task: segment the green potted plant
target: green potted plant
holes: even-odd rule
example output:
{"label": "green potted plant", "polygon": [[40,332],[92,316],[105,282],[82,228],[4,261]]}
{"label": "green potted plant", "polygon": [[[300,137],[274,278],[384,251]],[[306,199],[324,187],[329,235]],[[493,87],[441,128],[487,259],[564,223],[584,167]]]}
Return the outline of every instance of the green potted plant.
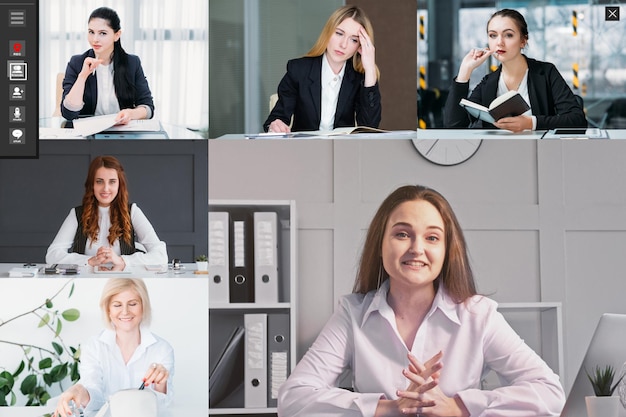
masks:
{"label": "green potted plant", "polygon": [[208,271],[208,260],[206,255],[200,255],[196,257],[196,267],[198,272],[200,273]]}
{"label": "green potted plant", "polygon": [[591,375],[585,370],[588,378],[593,388],[595,396],[588,396],[585,398],[586,402],[588,417],[617,417],[619,409],[619,397],[612,395],[624,376],[623,374],[614,385],[615,371],[612,366],[608,365],[603,368],[597,365]]}

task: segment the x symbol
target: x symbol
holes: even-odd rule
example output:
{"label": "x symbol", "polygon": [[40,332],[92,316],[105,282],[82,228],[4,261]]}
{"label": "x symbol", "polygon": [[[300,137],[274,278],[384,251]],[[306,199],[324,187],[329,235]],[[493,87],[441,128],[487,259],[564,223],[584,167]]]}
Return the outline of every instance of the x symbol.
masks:
{"label": "x symbol", "polygon": [[605,9],[605,20],[608,21],[619,21],[620,19],[620,9],[618,5],[618,7],[610,6],[606,6]]}

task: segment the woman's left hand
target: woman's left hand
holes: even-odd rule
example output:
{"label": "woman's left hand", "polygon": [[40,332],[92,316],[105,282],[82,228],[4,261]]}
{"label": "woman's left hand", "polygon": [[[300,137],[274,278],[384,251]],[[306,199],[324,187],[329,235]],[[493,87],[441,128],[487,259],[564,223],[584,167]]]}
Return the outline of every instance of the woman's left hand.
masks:
{"label": "woman's left hand", "polygon": [[149,368],[146,373],[143,380],[144,380],[146,386],[155,384],[154,385],[153,389],[159,392],[165,393],[167,388],[167,381],[169,376],[169,372],[163,364],[153,363]]}
{"label": "woman's left hand", "polygon": [[361,56],[361,60],[365,71],[366,80],[365,81],[365,86],[368,87],[375,85],[377,76],[376,72],[375,55],[375,48],[369,36],[363,27],[361,27],[358,34],[359,36],[360,46],[358,50]]}
{"label": "woman's left hand", "polygon": [[519,116],[502,118],[495,122],[494,125],[496,127],[514,132],[521,132],[525,130],[532,130],[532,118],[529,116],[525,116],[521,115]]}
{"label": "woman's left hand", "polygon": [[116,121],[116,125],[123,125],[127,124],[131,121],[133,117],[132,110],[130,109],[122,109],[117,115]]}

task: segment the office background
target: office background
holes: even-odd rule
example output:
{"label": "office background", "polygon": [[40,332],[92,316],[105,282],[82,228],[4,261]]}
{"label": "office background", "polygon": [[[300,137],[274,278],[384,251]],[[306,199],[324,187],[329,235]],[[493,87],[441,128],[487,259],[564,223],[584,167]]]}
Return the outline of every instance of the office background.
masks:
{"label": "office background", "polygon": [[[622,46],[626,35],[626,26],[623,18],[618,21],[606,20],[606,7],[617,7],[624,2],[593,0],[536,0],[531,2],[514,0],[418,0],[418,70],[420,74],[418,81],[419,105],[423,127],[442,127],[441,112],[450,84],[457,73],[463,57],[473,48],[487,46],[486,26],[490,16],[496,11],[505,8],[517,9],[526,19],[529,32],[529,42],[524,52],[528,57],[553,63],[575,93],[583,98],[587,117],[590,127],[612,127],[623,128],[626,124],[626,56]],[[490,71],[491,64],[496,67],[500,64],[494,57],[473,72],[470,84],[471,89]]]}
{"label": "office background", "polygon": [[[173,382],[175,404],[186,409],[202,411],[192,415],[206,415],[208,400],[208,300],[194,295],[208,293],[208,284],[205,279],[191,278],[178,278],[174,280],[157,278],[145,280],[152,306],[152,323],[149,329],[157,335],[168,341],[174,350],[175,360],[175,372]],[[60,334],[66,346],[77,347],[100,333],[104,325],[99,303],[102,289],[108,278],[78,279],[74,280],[74,292],[69,298],[70,286],[66,287],[53,301],[53,309],[64,310],[76,307],[80,312],[79,320],[70,322],[64,321]],[[5,278],[0,281],[0,318],[4,321],[35,308],[56,293],[69,280],[65,278],[39,279],[13,279]],[[51,348],[52,334],[46,327],[37,327],[41,319],[33,315],[28,315],[0,327],[0,340],[12,342],[25,343]],[[0,342],[0,369],[14,372],[25,355],[19,347]],[[17,404],[23,406],[26,401],[19,388],[22,378],[26,376],[25,370],[16,384]],[[48,392],[54,397],[62,392],[55,384]],[[70,385],[69,380],[62,386],[66,390]],[[138,388],[142,381],[137,381]]]}
{"label": "office background", "polygon": [[207,129],[208,122],[208,0],[183,0],[177,1],[155,0],[48,0],[40,2],[40,15],[39,19],[40,35],[39,41],[40,45],[40,117],[50,117],[54,113],[55,105],[57,73],[64,72],[71,56],[81,54],[90,48],[87,38],[88,17],[94,9],[104,6],[114,9],[120,17],[122,32],[121,40],[123,48],[129,53],[139,56],[155,102],[155,117],[166,123],[196,129]]}
{"label": "office background", "polygon": [[371,19],[375,32],[376,61],[381,73],[380,84],[382,100],[382,115],[381,128],[399,130],[416,128],[416,100],[415,96],[416,74],[416,2],[412,0],[393,0],[385,2],[374,0],[319,0],[314,2],[303,0],[209,0],[210,24],[210,88],[209,137],[213,138],[230,133],[259,133],[269,113],[269,97],[277,91],[278,84],[286,71],[287,61],[305,55],[314,44],[328,18],[334,10],[346,3],[360,6]]}
{"label": "office background", "polygon": [[[449,199],[465,231],[479,291],[500,302],[563,302],[563,315],[565,372],[563,383],[567,393],[575,377],[600,315],[605,312],[626,313],[623,297],[626,290],[626,281],[621,277],[626,239],[626,186],[622,180],[626,174],[623,158],[626,153],[626,142],[503,140],[484,140],[475,155],[463,164],[447,167],[431,164],[416,152],[411,141],[338,140],[334,141],[209,141],[209,199],[292,199],[296,201],[297,219],[297,354],[299,360],[316,337],[335,307],[338,297],[351,292],[359,256],[367,226],[379,204],[396,187],[406,184],[424,184],[436,189]],[[236,175],[223,175],[234,166],[238,167]]]}
{"label": "office background", "polygon": [[72,208],[81,204],[84,191],[84,184],[91,160],[98,155],[112,155],[118,158],[123,166],[128,180],[129,202],[136,202],[151,223],[160,239],[166,243],[169,259],[177,258],[184,262],[194,262],[195,256],[208,253],[207,178],[207,140],[170,141],[166,140],[41,140],[39,159],[19,160],[0,159],[0,248],[0,262],[24,262],[45,263],[45,254],[60,227]]}

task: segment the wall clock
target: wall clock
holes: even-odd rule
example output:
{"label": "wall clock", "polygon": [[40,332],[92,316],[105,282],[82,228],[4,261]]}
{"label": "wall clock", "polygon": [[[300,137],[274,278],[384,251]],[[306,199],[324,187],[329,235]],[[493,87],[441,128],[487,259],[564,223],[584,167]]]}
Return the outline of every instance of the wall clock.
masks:
{"label": "wall clock", "polygon": [[419,154],[429,161],[436,164],[444,166],[450,166],[459,164],[468,160],[476,153],[481,144],[482,139],[412,139],[413,144]]}

